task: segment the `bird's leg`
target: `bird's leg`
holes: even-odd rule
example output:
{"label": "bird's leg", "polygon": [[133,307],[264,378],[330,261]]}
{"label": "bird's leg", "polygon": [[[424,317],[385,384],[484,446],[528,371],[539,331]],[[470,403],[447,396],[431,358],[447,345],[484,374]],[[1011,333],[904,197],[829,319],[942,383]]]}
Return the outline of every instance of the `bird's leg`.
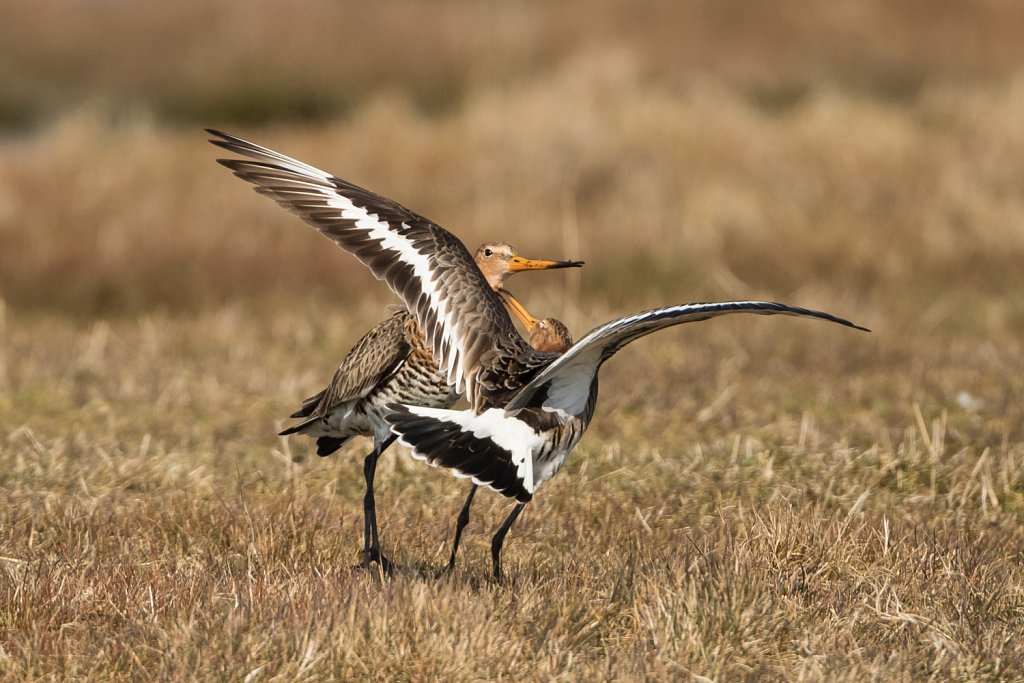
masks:
{"label": "bird's leg", "polygon": [[375,447],[372,452],[365,457],[363,470],[366,483],[366,489],[364,497],[364,530],[363,567],[369,569],[374,559],[372,555],[372,548],[375,535],[374,530],[376,526],[375,511],[375,503],[373,489],[373,482],[377,460],[379,455]]}
{"label": "bird's leg", "polygon": [[364,475],[366,483],[366,492],[364,498],[364,538],[363,567],[368,569],[373,562],[378,562],[385,574],[390,575],[393,570],[393,563],[381,553],[377,526],[373,483],[377,461],[381,453],[394,441],[395,437],[391,436],[383,442],[375,442],[374,450],[364,459]]}
{"label": "bird's leg", "polygon": [[437,578],[441,578],[451,573],[454,569],[456,561],[456,555],[460,542],[462,533],[465,527],[469,522],[469,512],[478,484],[472,484],[470,491],[462,509],[458,517],[453,546],[449,562],[443,570],[438,574]]}
{"label": "bird's leg", "polygon": [[500,581],[502,577],[500,557],[502,547],[505,537],[513,524],[525,506],[525,503],[518,503],[504,522],[495,535],[492,540],[492,555],[494,576],[496,580]]}

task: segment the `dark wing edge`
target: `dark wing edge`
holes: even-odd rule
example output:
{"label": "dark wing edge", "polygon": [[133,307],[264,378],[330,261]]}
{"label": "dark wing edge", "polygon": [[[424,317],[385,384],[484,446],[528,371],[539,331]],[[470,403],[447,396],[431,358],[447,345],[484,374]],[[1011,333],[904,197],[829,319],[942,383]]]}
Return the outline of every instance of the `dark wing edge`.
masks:
{"label": "dark wing edge", "polygon": [[[647,310],[608,322],[591,331],[526,385],[520,391],[506,407],[506,414],[512,414],[530,406],[564,411],[570,414],[581,414],[592,381],[600,366],[620,349],[635,340],[659,330],[679,324],[702,321],[728,314],[747,313],[766,315],[786,315],[819,319],[867,332],[869,329],[828,313],[774,302],[747,301],[716,303],[697,303]],[[534,406],[535,398],[543,405]]]}

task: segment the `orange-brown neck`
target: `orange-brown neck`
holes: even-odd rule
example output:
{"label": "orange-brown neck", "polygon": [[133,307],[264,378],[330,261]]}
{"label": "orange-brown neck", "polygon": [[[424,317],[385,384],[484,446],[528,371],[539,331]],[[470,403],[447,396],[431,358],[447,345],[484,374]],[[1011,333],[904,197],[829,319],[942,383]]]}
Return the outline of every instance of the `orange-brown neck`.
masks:
{"label": "orange-brown neck", "polygon": [[529,342],[531,347],[538,351],[562,354],[567,351],[572,345],[571,335],[567,327],[559,320],[552,318],[547,318],[539,322],[529,330]]}

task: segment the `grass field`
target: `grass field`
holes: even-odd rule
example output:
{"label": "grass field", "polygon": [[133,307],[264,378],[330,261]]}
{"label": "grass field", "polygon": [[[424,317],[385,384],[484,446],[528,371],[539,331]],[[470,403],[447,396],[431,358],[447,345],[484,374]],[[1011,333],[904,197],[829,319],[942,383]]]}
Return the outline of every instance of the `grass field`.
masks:
{"label": "grass field", "polygon": [[[577,23],[578,6],[439,4],[436,17],[384,2],[382,11],[308,2],[302,20],[265,2],[222,40],[204,24],[155,11],[142,22],[134,3],[104,3],[103,23],[138,26],[103,43],[96,25],[61,30],[45,13],[82,12],[81,3],[4,4],[0,63],[0,119],[13,122],[0,139],[0,673],[7,680],[427,680],[1021,680],[1024,676],[1024,74],[1014,3],[976,2],[974,12],[910,2],[890,16],[882,3],[834,3],[836,14],[737,10],[736,3],[653,4],[651,16],[625,18],[603,2]],[[740,316],[676,328],[636,343],[605,366],[597,418],[566,467],[527,508],[505,543],[505,584],[490,580],[489,539],[511,504],[490,493],[479,496],[455,576],[440,584],[421,576],[444,563],[466,485],[393,449],[380,461],[377,494],[383,544],[401,570],[387,582],[357,569],[362,533],[362,460],[366,440],[319,460],[308,442],[274,436],[299,401],[322,387],[347,348],[396,300],[355,261],[218,167],[199,124],[222,126],[397,199],[453,230],[469,244],[504,238],[528,255],[585,258],[582,271],[518,277],[510,286],[535,313],[563,318],[577,336],[613,316],[665,303],[759,297],[827,310],[873,328],[870,335],[812,321]],[[315,40],[283,58],[249,49],[276,21],[289,34],[323,36],[340,11],[360,28],[355,44]],[[427,36],[382,59],[353,58],[376,38],[377,12],[439,33],[436,62]],[[172,67],[131,50],[167,51],[165,32],[191,56]],[[232,3],[182,4],[221,27],[230,24]],[[266,81],[232,79],[249,56]],[[855,37],[871,30],[879,50],[865,55]],[[815,32],[825,20],[846,29],[832,41]],[[310,105],[319,81],[348,78]],[[247,96],[267,105],[254,116],[238,114]],[[684,48],[663,26],[688,25]],[[306,74],[306,56],[332,66]],[[97,99],[70,86],[94,84]]]}

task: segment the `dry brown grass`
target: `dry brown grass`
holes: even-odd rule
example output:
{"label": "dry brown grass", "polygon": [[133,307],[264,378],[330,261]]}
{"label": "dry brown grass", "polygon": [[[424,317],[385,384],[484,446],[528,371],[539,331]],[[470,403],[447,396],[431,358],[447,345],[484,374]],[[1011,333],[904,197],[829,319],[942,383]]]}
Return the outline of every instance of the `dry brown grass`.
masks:
{"label": "dry brown grass", "polygon": [[[529,507],[506,548],[507,586],[490,582],[486,539],[509,505],[493,495],[481,499],[455,579],[439,584],[419,578],[417,566],[442,562],[464,486],[395,452],[383,461],[378,492],[385,544],[405,570],[383,586],[355,569],[361,529],[359,446],[327,461],[309,457],[309,443],[279,441],[272,433],[291,404],[323,380],[325,370],[375,312],[322,317],[317,307],[301,304],[269,311],[233,306],[186,319],[159,314],[88,325],[36,314],[9,314],[0,470],[6,497],[0,509],[0,667],[11,677],[241,678],[253,672],[259,680],[336,677],[423,678],[706,676],[712,678],[1016,678],[1024,672],[1024,579],[1021,357],[1019,345],[1011,338],[947,345],[927,336],[896,340],[884,332],[871,338],[785,319],[726,321],[655,337],[607,367],[600,416],[563,473]],[[979,402],[968,410],[956,404],[962,390]]]}
{"label": "dry brown grass", "polygon": [[[306,3],[297,14],[269,2],[237,19],[245,30],[224,32],[193,21],[199,11],[220,29],[234,19],[232,3],[161,5],[107,2],[84,21],[85,4],[47,0],[48,16],[17,0],[0,5],[0,77],[5,102],[20,93],[55,118],[29,135],[0,138],[0,675],[8,679],[449,679],[1011,680],[1024,678],[1024,336],[1024,82],[1012,3],[899,3],[835,3],[830,11],[773,3],[663,3],[645,14],[534,3],[437,3],[435,15],[401,4]],[[260,98],[285,83],[300,93],[337,80],[327,99],[360,86],[355,102],[328,101],[310,115],[347,112],[341,120],[231,129],[399,199],[457,232],[467,243],[506,238],[527,253],[585,258],[583,272],[518,278],[514,289],[536,312],[563,317],[577,334],[617,314],[663,303],[757,296],[830,310],[876,329],[872,335],[782,318],[725,319],[662,333],[623,351],[604,371],[597,419],[563,472],[528,507],[506,543],[507,585],[490,581],[488,539],[510,506],[492,494],[480,497],[456,576],[438,585],[418,573],[443,561],[465,485],[394,450],[381,463],[378,493],[384,547],[404,569],[384,584],[354,569],[361,542],[361,443],[320,461],[305,442],[274,437],[282,416],[325,381],[337,360],[393,299],[361,267],[218,167],[199,129],[166,125],[211,111],[228,121],[243,58],[254,60]],[[380,15],[430,30],[383,59],[359,52],[379,35]],[[74,81],[140,109],[82,106]],[[284,55],[251,50],[274,26],[296,47]],[[327,40],[340,17],[360,27],[356,41]],[[423,99],[433,87],[449,98],[441,107]],[[145,61],[174,47],[186,59]],[[102,24],[136,26],[132,32],[97,32]],[[325,66],[316,73],[295,77],[308,60]]]}

